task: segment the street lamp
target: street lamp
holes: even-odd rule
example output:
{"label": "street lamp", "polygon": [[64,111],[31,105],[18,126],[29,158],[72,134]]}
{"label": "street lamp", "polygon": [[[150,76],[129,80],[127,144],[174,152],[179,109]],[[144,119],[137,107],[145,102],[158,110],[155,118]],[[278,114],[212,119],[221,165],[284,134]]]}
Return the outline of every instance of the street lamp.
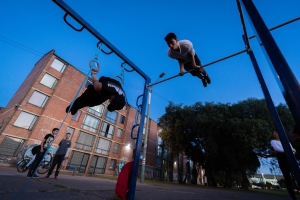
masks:
{"label": "street lamp", "polygon": [[[146,160],[147,143],[148,137],[149,122],[150,114],[150,106],[152,90],[152,86],[147,89],[149,89],[148,102],[147,114],[145,136],[143,154],[141,170],[141,174],[140,183],[143,183],[144,181],[145,166]],[[154,83],[155,83],[161,78],[165,75],[165,72],[162,72],[158,78]]]}

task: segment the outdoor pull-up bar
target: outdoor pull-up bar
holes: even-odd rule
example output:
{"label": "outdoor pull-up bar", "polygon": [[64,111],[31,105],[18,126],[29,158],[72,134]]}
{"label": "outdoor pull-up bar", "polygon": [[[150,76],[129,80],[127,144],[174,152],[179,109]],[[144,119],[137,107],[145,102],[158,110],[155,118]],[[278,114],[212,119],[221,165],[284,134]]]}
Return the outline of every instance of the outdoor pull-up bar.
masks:
{"label": "outdoor pull-up bar", "polygon": [[[247,51],[247,49],[240,51],[230,55],[217,60],[204,65],[202,66],[205,67],[216,63],[227,59],[232,57],[243,53]],[[300,20],[300,16],[298,17],[297,17],[284,23],[280,24],[269,29],[269,31],[271,31],[286,25],[296,21],[299,20]],[[148,88],[158,84],[169,80],[175,78],[179,76],[179,74],[173,76],[160,81],[154,83],[147,86]],[[196,69],[194,69],[184,72],[184,74],[189,73]],[[255,35],[251,36],[247,39],[251,39],[255,38]]]}
{"label": "outdoor pull-up bar", "polygon": [[[205,67],[213,64],[224,60],[232,57],[243,53],[247,51],[247,49],[240,51],[230,55],[214,61],[206,64],[201,66]],[[156,82],[152,84],[150,84],[147,86],[148,88],[153,86],[154,85],[164,82],[171,79],[175,78],[179,76],[179,74],[176,75],[171,77],[170,77],[160,81]],[[196,69],[194,69],[184,72],[184,74],[188,73]]]}

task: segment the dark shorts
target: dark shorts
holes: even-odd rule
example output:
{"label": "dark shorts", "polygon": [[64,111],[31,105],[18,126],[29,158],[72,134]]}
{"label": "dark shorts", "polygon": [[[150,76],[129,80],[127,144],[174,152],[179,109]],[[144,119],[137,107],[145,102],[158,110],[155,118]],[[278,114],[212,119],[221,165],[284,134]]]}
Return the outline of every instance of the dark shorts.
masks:
{"label": "dark shorts", "polygon": [[36,155],[39,151],[40,153],[41,147],[41,145],[36,145],[38,146],[33,147],[31,151],[33,155]]}
{"label": "dark shorts", "polygon": [[[192,65],[191,61],[189,62],[184,64],[184,68],[187,72],[188,71],[193,69],[193,65]],[[201,63],[196,53],[195,56],[194,55],[196,65],[200,65]],[[193,70],[195,71],[189,72],[194,76],[195,76],[199,74],[201,72],[197,70]]]}
{"label": "dark shorts", "polygon": [[112,101],[110,103],[107,108],[110,111],[119,110],[123,108],[125,106],[126,102],[125,97],[125,93],[121,85],[117,80],[107,77],[101,77],[98,81],[102,83],[102,90],[100,94],[101,95],[111,97],[109,96],[114,95],[114,97]]}
{"label": "dark shorts", "polygon": [[88,86],[84,93],[79,97],[78,97],[74,103],[75,106],[76,104],[76,110],[80,109],[87,106],[91,107],[102,104],[103,103],[110,98],[111,95],[115,95],[113,99],[110,103],[108,107],[109,112],[110,111],[119,110],[123,108],[125,106],[126,102],[124,90],[122,88],[121,84],[117,81],[108,77],[101,77],[98,81],[102,83],[102,88],[101,93],[98,93],[95,89],[93,85],[88,85]]}

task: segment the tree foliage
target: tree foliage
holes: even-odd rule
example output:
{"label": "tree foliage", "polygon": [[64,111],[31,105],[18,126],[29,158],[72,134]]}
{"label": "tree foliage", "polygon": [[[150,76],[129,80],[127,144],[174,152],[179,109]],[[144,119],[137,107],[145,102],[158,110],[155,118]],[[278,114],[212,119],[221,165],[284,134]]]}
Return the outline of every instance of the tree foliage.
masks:
{"label": "tree foliage", "polygon": [[[216,186],[218,183],[230,188],[233,182],[232,178],[238,173],[242,179],[242,188],[248,188],[249,184],[247,177],[248,174],[254,174],[260,166],[259,158],[267,158],[272,156],[272,151],[270,147],[270,141],[272,138],[272,133],[275,128],[266,104],[264,100],[251,98],[234,104],[210,103],[196,103],[190,106],[184,106],[181,104],[170,103],[166,108],[166,112],[159,120],[159,126],[163,129],[160,135],[167,144],[168,148],[172,148],[172,153],[176,155],[183,151],[194,163],[198,162],[205,167],[209,185]],[[277,108],[279,114],[282,118],[282,122],[288,132],[292,131],[293,122],[291,122],[291,115],[288,109],[285,105],[280,104]]]}

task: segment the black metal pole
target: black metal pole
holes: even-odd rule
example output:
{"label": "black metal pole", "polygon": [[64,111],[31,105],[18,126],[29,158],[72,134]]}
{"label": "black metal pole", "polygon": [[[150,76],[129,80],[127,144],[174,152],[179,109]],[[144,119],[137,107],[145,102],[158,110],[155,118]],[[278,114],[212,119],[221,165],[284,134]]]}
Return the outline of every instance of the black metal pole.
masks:
{"label": "black metal pole", "polygon": [[250,49],[250,45],[247,32],[245,23],[243,15],[241,6],[239,0],[236,0],[237,5],[241,21],[244,34],[244,35],[243,39],[245,44],[246,44],[246,48],[247,50]]}
{"label": "black metal pole", "polygon": [[281,141],[290,164],[292,169],[294,165],[293,175],[294,174],[297,182],[299,186],[300,171],[295,157],[289,144],[289,142],[285,131],[279,116],[273,102],[263,77],[256,59],[252,50],[251,49],[248,53],[256,73],[258,79],[262,89],[268,108],[272,116],[273,121],[277,131],[280,137],[280,141]]}
{"label": "black metal pole", "polygon": [[[150,79],[141,69],[140,69],[130,60],[120,51],[102,35],[86,21],[77,13],[62,0],[51,0],[55,3],[67,13],[65,14],[67,14],[74,18],[82,27],[79,31],[83,30],[84,28],[88,31],[105,45],[120,58],[131,67],[145,79],[151,80]],[[109,54],[111,53],[106,53]]]}
{"label": "black metal pole", "polygon": [[[248,16],[250,23],[253,27],[256,36],[259,41],[262,45],[262,49],[265,51],[265,55],[268,60],[277,82],[280,87],[284,97],[296,123],[300,124],[300,88],[298,83],[294,75],[290,69],[286,61],[277,45],[265,24],[254,4],[251,0],[239,0],[244,10],[244,13]],[[289,142],[283,130],[280,129],[280,126],[277,127],[278,121],[275,125],[278,130],[279,136],[285,152],[291,167],[292,172],[299,186],[300,186],[300,172],[298,164],[291,149]]]}
{"label": "black metal pole", "polygon": [[[247,51],[248,50],[244,50],[237,52],[228,56],[222,58],[206,64],[201,66],[205,67],[211,65],[224,60],[235,56],[243,53]],[[160,83],[164,82],[171,79],[178,77],[179,76],[178,74],[173,76],[162,80],[154,83],[147,86],[148,88]],[[184,74],[188,73],[194,70],[193,68],[192,70],[186,71]]]}
{"label": "black metal pole", "polygon": [[289,107],[294,119],[297,124],[300,124],[300,89],[299,84],[297,80],[281,52],[272,36],[268,30],[264,22],[252,1],[245,0],[241,0],[243,6],[246,14],[247,14],[256,34],[257,38],[262,45],[262,48],[273,72],[278,84]]}

